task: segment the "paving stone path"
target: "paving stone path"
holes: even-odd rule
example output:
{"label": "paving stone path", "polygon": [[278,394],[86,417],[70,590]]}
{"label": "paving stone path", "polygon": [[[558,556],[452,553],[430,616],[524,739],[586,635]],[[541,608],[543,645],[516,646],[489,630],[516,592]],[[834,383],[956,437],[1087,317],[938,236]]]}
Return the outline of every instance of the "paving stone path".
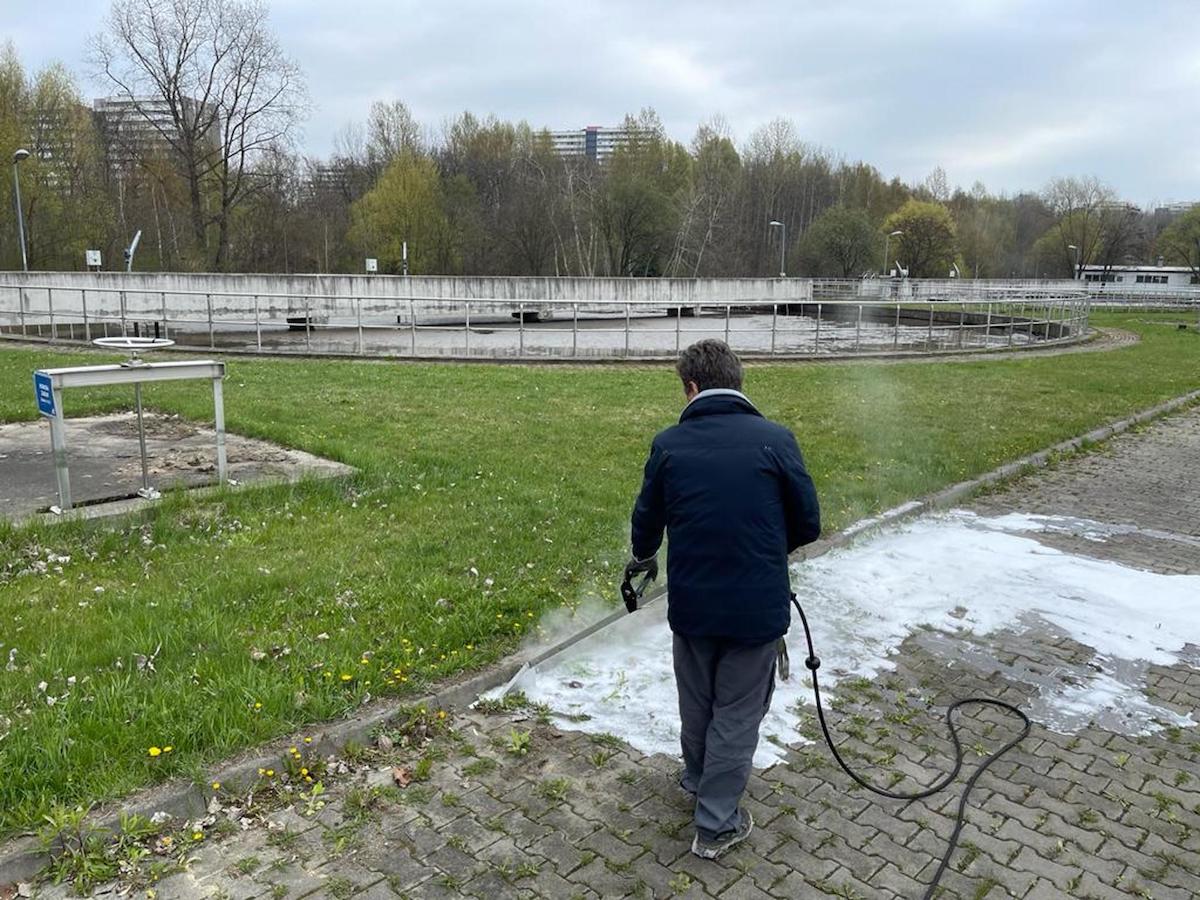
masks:
{"label": "paving stone path", "polygon": [[[274,808],[256,826],[196,844],[190,867],[148,887],[157,900],[194,897],[247,898],[539,897],[840,898],[921,898],[952,828],[957,789],[910,805],[879,800],[852,786],[819,742],[793,750],[786,762],[752,778],[747,801],[758,826],[748,842],[717,864],[690,856],[690,803],[676,785],[676,760],[644,756],[616,739],[559,730],[545,711],[512,703],[440,716],[431,709],[385,736],[381,747],[353,750],[325,776],[329,794]],[[941,897],[973,900],[1005,898],[1191,898],[1200,896],[1200,733],[1169,727],[1147,737],[1128,737],[1092,726],[1066,736],[1035,726],[1031,738],[982,777]],[[1051,631],[1009,632],[982,638],[923,631],[906,640],[892,674],[839,685],[831,717],[846,754],[881,783],[902,790],[929,783],[951,763],[940,711],[953,698],[982,693],[1027,706],[1036,699],[1038,680],[1087,667],[1095,651]],[[1063,514],[1121,526],[1102,543],[1068,533],[1038,535],[1050,545],[1166,573],[1200,573],[1200,409],[1120,437],[1098,452],[1065,461],[976,500],[971,508],[989,514],[1011,511]],[[1184,714],[1200,701],[1200,668],[1150,666],[1141,674],[1155,703]],[[1013,734],[1013,721],[990,709],[962,718],[968,770],[983,752]]]}

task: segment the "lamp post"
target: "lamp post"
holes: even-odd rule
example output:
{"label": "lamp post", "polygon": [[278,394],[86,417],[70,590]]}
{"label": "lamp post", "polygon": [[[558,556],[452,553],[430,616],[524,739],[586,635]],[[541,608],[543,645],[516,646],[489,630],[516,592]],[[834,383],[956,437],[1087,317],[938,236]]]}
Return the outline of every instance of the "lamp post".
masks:
{"label": "lamp post", "polygon": [[28,262],[24,230],[23,215],[19,185],[18,164],[30,156],[30,152],[23,148],[15,151],[12,158],[13,162],[14,194],[15,198],[19,241],[20,245],[23,271],[28,271]]}
{"label": "lamp post", "polygon": [[1081,277],[1080,264],[1080,253],[1079,248],[1075,245],[1071,244],[1066,248],[1074,251],[1074,279],[1077,280]]}
{"label": "lamp post", "polygon": [[786,247],[786,225],[782,222],[773,220],[769,222],[769,227],[779,227],[781,231],[780,264],[780,278],[786,277],[785,269]]}
{"label": "lamp post", "polygon": [[894,236],[899,236],[903,235],[903,230],[895,230],[885,235],[885,242],[883,264],[881,274],[882,277],[888,277],[888,249],[890,238]]}

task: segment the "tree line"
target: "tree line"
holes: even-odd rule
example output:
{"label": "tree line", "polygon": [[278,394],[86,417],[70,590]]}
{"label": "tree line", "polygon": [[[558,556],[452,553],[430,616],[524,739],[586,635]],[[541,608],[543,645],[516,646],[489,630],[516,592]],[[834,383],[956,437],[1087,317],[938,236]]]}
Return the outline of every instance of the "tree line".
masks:
{"label": "tree line", "polygon": [[[1077,263],[1102,266],[1163,261],[1200,268],[1200,207],[1181,214],[1138,210],[1094,177],[1059,177],[1038,191],[996,196],[981,185],[951,189],[940,167],[914,185],[803,140],[791,122],[777,118],[739,142],[719,116],[700,125],[687,146],[670,138],[652,108],[625,117],[628,139],[603,161],[558,154],[546,130],[465,112],[433,129],[420,125],[402,101],[374,103],[365,122],[344,127],[329,159],[308,158],[295,145],[307,108],[303,74],[278,46],[261,0],[115,0],[102,30],[93,41],[89,62],[111,92],[153,122],[152,135],[115,131],[90,109],[62,64],[27,74],[11,44],[0,50],[0,147],[33,151],[20,169],[30,266],[43,269],[81,269],[86,248],[100,248],[112,269],[135,231],[143,231],[136,269],[278,272],[361,272],[368,256],[385,272],[409,271],[416,274],[636,276],[752,276],[777,274],[781,264],[790,276],[853,277],[902,267],[912,277],[1071,277]],[[15,218],[8,214],[0,227],[0,266],[20,267]],[[13,210],[12,185],[1,179],[0,198]]]}

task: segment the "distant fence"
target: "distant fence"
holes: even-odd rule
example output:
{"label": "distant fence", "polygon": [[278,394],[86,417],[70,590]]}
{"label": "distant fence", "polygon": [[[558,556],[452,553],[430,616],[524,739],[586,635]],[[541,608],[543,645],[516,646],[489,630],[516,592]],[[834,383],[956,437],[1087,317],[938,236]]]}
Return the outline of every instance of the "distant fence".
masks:
{"label": "distant fence", "polygon": [[[301,292],[269,290],[269,276],[165,276],[157,285],[151,276],[100,278],[62,272],[50,280],[0,278],[0,337],[73,343],[117,334],[171,337],[181,348],[276,354],[313,354],[458,359],[594,359],[667,357],[701,337],[720,337],[740,352],[754,356],[782,357],[993,350],[1076,341],[1087,335],[1090,300],[1077,284],[891,280],[817,281],[802,279],[420,279],[345,276],[334,291],[318,291],[321,281],[305,280]],[[168,285],[200,277],[200,290]],[[439,289],[427,295],[417,290],[432,284]]]}

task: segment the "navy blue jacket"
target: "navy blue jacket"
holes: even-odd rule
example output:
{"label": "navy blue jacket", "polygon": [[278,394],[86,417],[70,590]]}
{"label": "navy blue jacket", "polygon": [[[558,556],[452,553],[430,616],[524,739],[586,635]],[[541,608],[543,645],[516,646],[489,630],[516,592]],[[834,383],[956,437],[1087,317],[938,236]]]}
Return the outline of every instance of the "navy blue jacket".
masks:
{"label": "navy blue jacket", "polygon": [[632,514],[632,554],[641,560],[658,553],[665,528],[668,538],[667,582],[669,623],[674,633],[694,637],[722,637],[747,644],[768,642],[784,635],[790,625],[788,553],[818,538],[820,531],[819,504],[796,441],[789,430],[764,418],[747,398],[734,391],[703,392],[685,408],[678,423],[655,436],[645,470],[643,485]]}

